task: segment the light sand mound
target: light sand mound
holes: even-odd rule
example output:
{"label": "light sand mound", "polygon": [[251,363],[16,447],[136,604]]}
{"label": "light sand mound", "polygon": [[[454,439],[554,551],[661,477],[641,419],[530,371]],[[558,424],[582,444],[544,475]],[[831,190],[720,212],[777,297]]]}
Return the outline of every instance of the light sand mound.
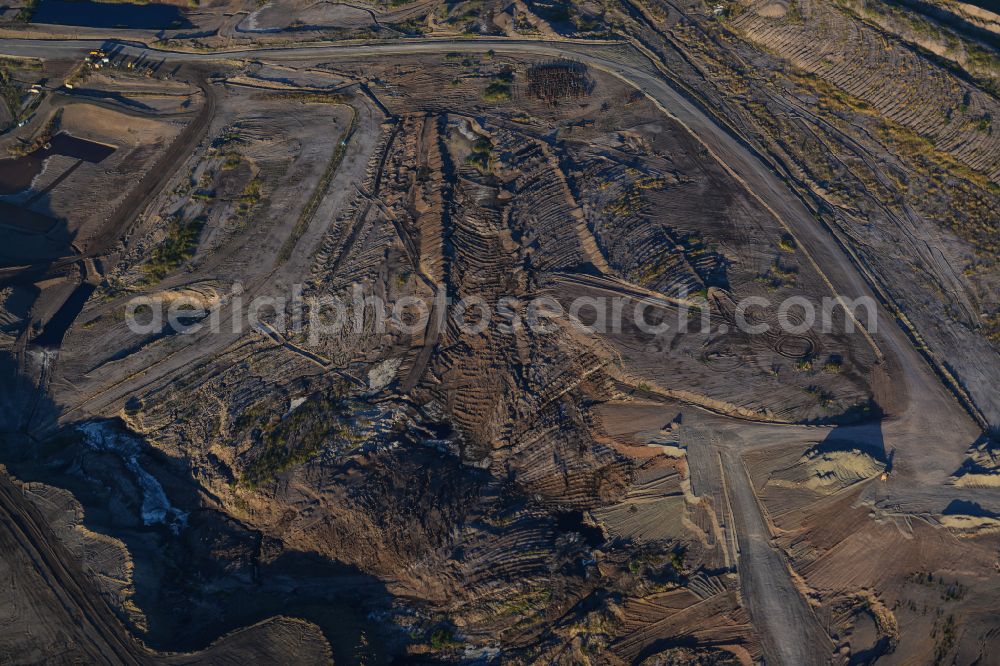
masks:
{"label": "light sand mound", "polygon": [[145,301],[151,303],[161,303],[169,305],[174,303],[209,309],[216,305],[223,300],[223,296],[214,286],[198,285],[194,286],[156,292],[145,297]]}
{"label": "light sand mound", "polygon": [[770,18],[779,18],[785,16],[788,10],[787,4],[783,2],[770,2],[763,5],[757,9],[757,12],[760,16]]}
{"label": "light sand mound", "polygon": [[[984,29],[994,33],[1000,33],[1000,13],[990,11],[984,8],[968,3],[957,2],[952,6],[956,9],[958,14],[969,20],[976,25]],[[946,10],[952,9],[945,6]]]}
{"label": "light sand mound", "polygon": [[955,485],[961,487],[996,488],[1000,486],[1000,458],[993,442],[985,442],[970,449],[967,459],[960,470],[952,477]]}
{"label": "light sand mound", "polygon": [[824,452],[814,449],[803,455],[802,462],[809,474],[803,485],[815,490],[826,490],[833,486],[842,488],[883,473],[884,466],[881,462],[857,449]]}
{"label": "light sand mound", "polygon": [[981,488],[1000,488],[1000,473],[995,472],[983,473],[977,473],[973,472],[954,477],[954,485],[958,487]]}
{"label": "light sand mound", "polygon": [[647,446],[657,448],[659,452],[666,456],[679,459],[686,457],[686,450],[677,445],[665,444],[661,444],[653,442],[648,444]]}
{"label": "light sand mound", "polygon": [[389,385],[395,378],[402,362],[402,357],[385,360],[368,370],[368,380],[370,388],[376,390],[381,389]]}
{"label": "light sand mound", "polygon": [[64,106],[60,127],[77,137],[101,143],[113,142],[117,144],[140,145],[151,143],[166,133],[172,133],[172,127],[162,121],[130,115],[113,110],[84,103],[75,103]]}
{"label": "light sand mound", "polygon": [[951,529],[971,535],[994,533],[1000,532],[1000,518],[988,516],[976,516],[961,514],[953,514],[949,515],[941,515],[940,520],[941,524]]}
{"label": "light sand mound", "polygon": [[361,5],[357,6],[339,2],[320,2],[310,3],[297,1],[280,0],[267,4],[256,10],[241,25],[241,29],[248,32],[283,30],[296,27],[304,27],[320,29],[335,28],[363,28],[373,24],[375,20],[371,10]]}

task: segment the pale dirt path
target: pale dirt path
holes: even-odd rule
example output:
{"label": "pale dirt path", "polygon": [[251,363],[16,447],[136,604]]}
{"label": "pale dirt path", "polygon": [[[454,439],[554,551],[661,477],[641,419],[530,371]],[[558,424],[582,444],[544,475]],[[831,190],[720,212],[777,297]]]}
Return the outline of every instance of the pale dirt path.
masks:
{"label": "pale dirt path", "polygon": [[761,635],[765,654],[779,664],[790,666],[819,666],[828,662],[833,646],[809,605],[796,588],[789,572],[785,556],[771,541],[771,535],[738,452],[726,449],[721,456],[727,489],[729,493],[739,548],[738,565],[742,597]]}

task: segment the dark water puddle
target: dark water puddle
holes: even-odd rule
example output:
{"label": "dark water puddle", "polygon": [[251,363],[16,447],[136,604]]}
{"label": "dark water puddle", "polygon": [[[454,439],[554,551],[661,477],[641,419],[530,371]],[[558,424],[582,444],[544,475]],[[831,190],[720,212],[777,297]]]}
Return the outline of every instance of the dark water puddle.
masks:
{"label": "dark water puddle", "polygon": [[54,155],[60,155],[92,163],[99,163],[115,152],[116,147],[79,138],[63,131],[52,137],[46,146],[22,157],[0,160],[0,194],[14,194],[28,189],[36,176],[42,171],[45,160]]}
{"label": "dark water puddle", "polygon": [[147,4],[109,3],[68,0],[41,0],[37,5],[32,17],[32,22],[97,28],[162,29],[191,28],[192,24],[188,21],[179,7],[163,4]]}
{"label": "dark water puddle", "polygon": [[56,313],[45,326],[43,332],[32,341],[36,346],[51,348],[58,348],[61,344],[66,332],[79,315],[88,299],[96,288],[93,284],[84,283],[77,287]]}

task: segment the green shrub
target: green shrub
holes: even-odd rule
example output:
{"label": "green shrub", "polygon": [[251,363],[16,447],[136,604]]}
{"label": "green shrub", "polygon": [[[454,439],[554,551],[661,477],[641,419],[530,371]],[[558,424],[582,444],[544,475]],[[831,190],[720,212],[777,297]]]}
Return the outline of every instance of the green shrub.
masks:
{"label": "green shrub", "polygon": [[512,98],[511,87],[508,82],[498,79],[494,79],[486,88],[481,96],[483,100],[489,102],[494,102],[507,101]]}
{"label": "green shrub", "polygon": [[144,266],[145,284],[152,284],[161,280],[195,254],[200,234],[206,220],[205,216],[200,216],[192,220],[185,222],[179,218],[173,218],[168,224],[168,230],[166,239],[152,251],[150,258]]}
{"label": "green shrub", "polygon": [[455,640],[453,632],[447,628],[439,628],[432,633],[429,640],[430,647],[436,651],[440,651],[454,649],[461,646],[461,643]]}
{"label": "green shrub", "polygon": [[[353,441],[347,419],[346,403],[338,397],[317,396],[311,398],[265,431],[256,455],[242,472],[242,483],[252,488],[272,480],[277,474],[307,461],[330,444],[346,441]],[[259,418],[255,413],[250,420]]]}

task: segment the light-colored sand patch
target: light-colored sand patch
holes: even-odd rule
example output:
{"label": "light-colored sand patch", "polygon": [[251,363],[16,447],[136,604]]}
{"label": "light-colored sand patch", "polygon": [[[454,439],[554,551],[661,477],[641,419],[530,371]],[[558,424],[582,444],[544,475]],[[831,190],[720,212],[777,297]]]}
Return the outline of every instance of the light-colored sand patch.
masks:
{"label": "light-colored sand patch", "polygon": [[960,488],[1000,488],[1000,450],[993,441],[984,441],[969,449],[968,457],[952,478],[953,483]]}
{"label": "light-colored sand patch", "polygon": [[94,141],[107,143],[110,139],[117,143],[138,144],[155,140],[174,132],[166,124],[161,121],[123,114],[116,111],[87,104],[71,104],[64,107],[61,122],[61,127],[75,136]]}
{"label": "light-colored sand patch", "polygon": [[240,30],[247,32],[265,32],[283,30],[291,28],[363,28],[375,23],[372,10],[360,4],[356,5],[340,2],[329,2],[325,1],[310,3],[285,0],[279,0],[269,3],[252,13],[240,26]]}
{"label": "light-colored sand patch", "polygon": [[969,473],[954,477],[954,485],[958,487],[979,488],[1000,488],[1000,473]]}
{"label": "light-colored sand patch", "polygon": [[1000,518],[985,516],[975,516],[960,514],[944,515],[940,517],[941,524],[951,529],[965,533],[969,535],[976,534],[988,534],[1000,532]]}
{"label": "light-colored sand patch", "polygon": [[403,359],[401,357],[386,360],[378,364],[368,371],[368,380],[370,388],[376,390],[383,388],[389,384],[395,378]]}
{"label": "light-colored sand patch", "polygon": [[613,506],[595,511],[594,516],[610,534],[617,537],[631,539],[637,542],[646,542],[677,539],[684,531],[682,520],[685,513],[684,498],[679,496],[642,501],[626,501]]}
{"label": "light-colored sand patch", "polygon": [[190,306],[205,309],[209,309],[218,304],[224,299],[224,295],[213,285],[205,284],[200,284],[176,289],[160,291],[135,299],[135,302],[158,303],[167,305]]}
{"label": "light-colored sand patch", "polygon": [[814,450],[805,454],[803,461],[810,473],[809,477],[805,482],[806,486],[815,490],[824,489],[832,485],[845,487],[881,474],[884,469],[884,465],[875,459],[859,450],[855,449],[850,451],[837,451],[821,452]]}
{"label": "light-colored sand patch", "polygon": [[673,458],[684,458],[686,455],[686,450],[679,446],[666,444],[649,443],[648,446],[654,448],[666,456]]}
{"label": "light-colored sand patch", "polygon": [[954,6],[958,11],[957,13],[963,16],[983,28],[995,33],[1000,33],[1000,13],[990,11],[986,9],[970,4],[960,2],[956,2]]}
{"label": "light-colored sand patch", "polygon": [[788,10],[787,4],[783,2],[770,2],[760,7],[756,12],[761,16],[769,18],[779,18],[785,16]]}
{"label": "light-colored sand patch", "polygon": [[1000,457],[996,448],[991,442],[985,442],[971,448],[967,458],[962,467],[953,477],[954,486],[962,487],[994,488],[1000,487]]}

